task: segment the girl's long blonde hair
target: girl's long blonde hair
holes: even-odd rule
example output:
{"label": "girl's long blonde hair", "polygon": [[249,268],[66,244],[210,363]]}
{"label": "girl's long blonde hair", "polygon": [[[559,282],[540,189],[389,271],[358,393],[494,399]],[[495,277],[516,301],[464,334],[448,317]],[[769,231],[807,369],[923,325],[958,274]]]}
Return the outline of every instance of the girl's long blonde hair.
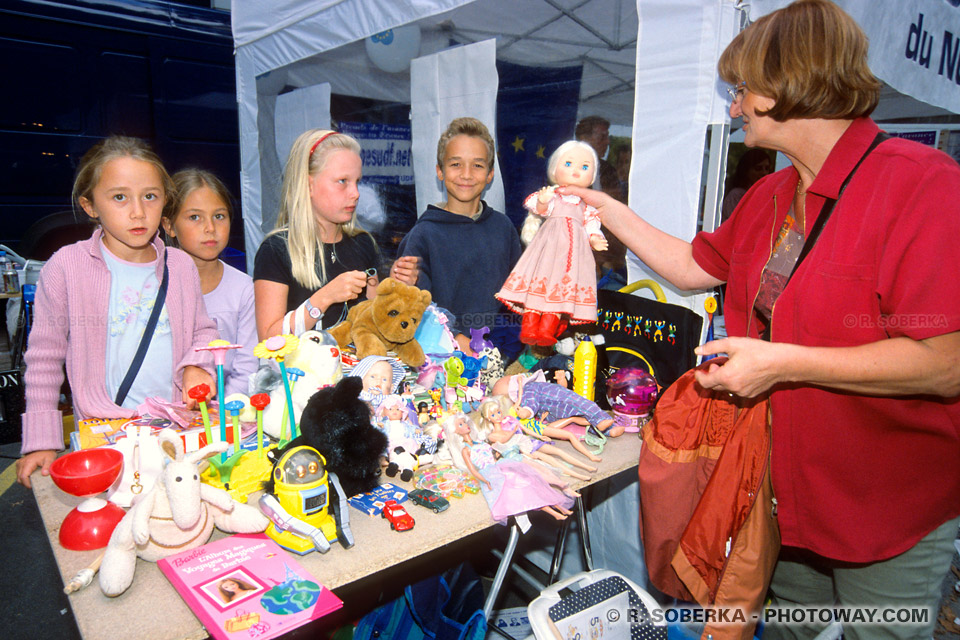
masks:
{"label": "girl's long blonde hair", "polygon": [[[310,198],[309,177],[322,171],[331,154],[338,150],[348,150],[360,155],[361,149],[359,143],[350,136],[329,130],[313,129],[302,133],[293,144],[284,171],[281,203],[274,229],[268,236],[286,231],[288,251],[291,259],[293,276],[300,285],[309,289],[319,289],[327,281],[323,256],[324,247],[314,215]],[[355,211],[350,222],[340,225],[341,232],[348,237],[366,233],[357,223]],[[319,261],[319,274],[316,266]]]}

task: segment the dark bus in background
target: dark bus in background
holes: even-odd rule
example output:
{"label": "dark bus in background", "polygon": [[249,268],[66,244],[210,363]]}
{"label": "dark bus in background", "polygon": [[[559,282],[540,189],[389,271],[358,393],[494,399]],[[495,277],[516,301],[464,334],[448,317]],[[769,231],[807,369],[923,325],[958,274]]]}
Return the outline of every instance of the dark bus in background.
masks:
{"label": "dark bus in background", "polygon": [[[89,235],[91,227],[74,224],[70,200],[73,176],[81,155],[96,141],[110,134],[129,135],[149,140],[171,173],[194,165],[211,171],[224,180],[235,198],[235,210],[239,215],[239,140],[233,50],[229,12],[156,0],[107,1],[99,0],[50,1],[0,0],[0,78],[4,87],[0,101],[0,242],[28,257],[44,259],[58,246]],[[237,214],[229,243],[236,250],[243,250],[243,229]]]}

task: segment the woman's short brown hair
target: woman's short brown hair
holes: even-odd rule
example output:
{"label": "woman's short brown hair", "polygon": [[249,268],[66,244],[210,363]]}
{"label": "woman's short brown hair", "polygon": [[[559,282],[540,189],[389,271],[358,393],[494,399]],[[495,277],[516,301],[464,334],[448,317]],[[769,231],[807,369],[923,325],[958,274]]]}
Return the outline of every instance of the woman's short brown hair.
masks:
{"label": "woman's short brown hair", "polygon": [[845,12],[828,0],[797,0],[786,7],[762,17],[736,36],[720,57],[718,68],[721,79],[733,84],[745,81],[748,91],[774,99],[776,104],[768,111],[756,113],[781,121],[798,118],[850,119],[869,115],[877,105],[881,83],[870,70],[867,63],[868,39],[857,23]]}

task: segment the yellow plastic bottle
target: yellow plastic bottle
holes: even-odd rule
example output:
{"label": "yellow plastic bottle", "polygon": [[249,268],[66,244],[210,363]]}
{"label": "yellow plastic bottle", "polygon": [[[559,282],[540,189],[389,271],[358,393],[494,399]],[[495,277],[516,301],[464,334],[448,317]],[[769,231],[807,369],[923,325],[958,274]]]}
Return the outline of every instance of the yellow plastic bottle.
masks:
{"label": "yellow plastic bottle", "polygon": [[574,353],[574,392],[593,402],[595,394],[595,387],[597,371],[597,361],[598,357],[596,347],[590,339],[583,339],[577,347]]}

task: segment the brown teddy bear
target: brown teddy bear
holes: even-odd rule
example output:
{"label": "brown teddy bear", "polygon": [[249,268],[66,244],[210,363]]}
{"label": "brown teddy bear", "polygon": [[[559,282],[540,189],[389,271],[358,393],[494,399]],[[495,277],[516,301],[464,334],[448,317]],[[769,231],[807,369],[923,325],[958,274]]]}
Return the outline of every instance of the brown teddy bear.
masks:
{"label": "brown teddy bear", "polygon": [[402,362],[411,367],[418,367],[426,360],[421,347],[414,337],[422,316],[432,299],[430,293],[388,277],[378,284],[376,298],[364,301],[351,308],[345,321],[328,331],[342,348],[353,341],[359,359],[371,355],[387,355],[388,350],[394,351]]}

